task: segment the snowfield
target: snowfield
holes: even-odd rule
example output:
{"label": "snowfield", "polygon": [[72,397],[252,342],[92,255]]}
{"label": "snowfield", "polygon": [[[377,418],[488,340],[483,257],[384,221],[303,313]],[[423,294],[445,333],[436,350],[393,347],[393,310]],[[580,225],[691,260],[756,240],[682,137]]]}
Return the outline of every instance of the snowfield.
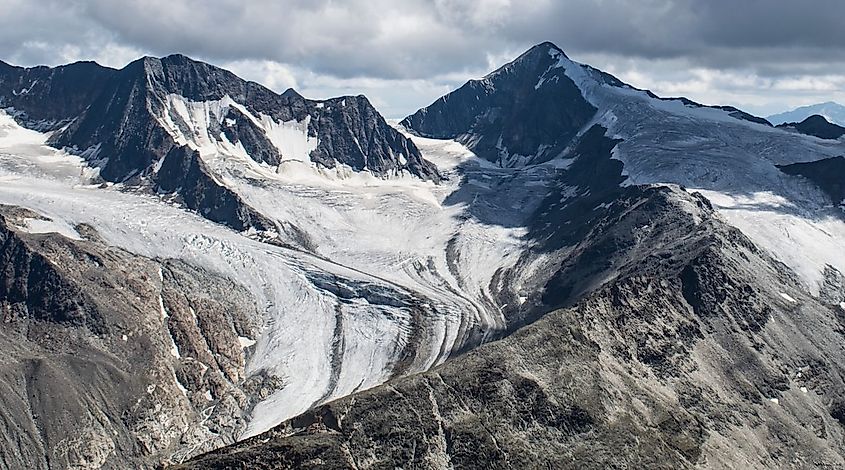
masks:
{"label": "snowfield", "polygon": [[[472,331],[495,333],[505,327],[505,319],[490,297],[490,283],[497,270],[514,264],[523,250],[522,229],[485,224],[465,215],[463,205],[443,203],[462,181],[454,172],[458,165],[485,165],[456,142],[417,140],[424,154],[452,179],[440,186],[405,175],[386,180],[345,170],[320,170],[309,162],[286,161],[276,168],[254,162],[240,147],[207,136],[208,119],[222,119],[222,107],[238,105],[230,102],[196,104],[172,97],[169,106],[194,128],[187,136],[175,125],[169,128],[183,142],[197,148],[220,180],[243,196],[246,201],[297,235],[291,242],[310,241],[302,249],[284,248],[261,242],[208,221],[160,197],[117,185],[94,185],[95,172],[79,158],[46,146],[47,135],[20,128],[7,114],[0,115],[0,203],[27,207],[44,216],[46,220],[29,220],[23,229],[33,232],[52,232],[79,239],[74,227],[82,222],[93,226],[108,244],[154,259],[177,258],[232,279],[248,288],[264,308],[263,328],[247,364],[247,375],[263,371],[282,378],[286,385],[256,407],[243,438],[257,434],[324,401],[377,385],[394,376],[428,369],[468,343]],[[309,144],[304,125],[264,122],[285,141],[300,139],[293,149],[307,151]],[[242,345],[250,345],[253,339],[240,338]]]}
{"label": "snowfield", "polygon": [[704,194],[725,219],[798,273],[811,292],[818,293],[825,265],[830,265],[845,274],[845,218],[835,202],[802,177],[784,174],[775,165],[814,161],[845,154],[845,143],[798,134],[735,118],[722,109],[687,106],[681,100],[659,100],[640,90],[609,85],[595,69],[570,60],[560,53],[552,52],[569,78],[574,81],[588,101],[598,109],[596,117],[584,130],[597,123],[607,127],[609,136],[623,140],[614,150],[614,158],[623,162],[628,184],[674,183]]}

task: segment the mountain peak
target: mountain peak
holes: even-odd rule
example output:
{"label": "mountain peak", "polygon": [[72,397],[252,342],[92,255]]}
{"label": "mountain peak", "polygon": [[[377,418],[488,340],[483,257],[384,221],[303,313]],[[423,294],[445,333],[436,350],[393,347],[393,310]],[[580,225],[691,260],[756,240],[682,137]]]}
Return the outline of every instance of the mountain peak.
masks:
{"label": "mountain peak", "polygon": [[563,51],[551,42],[543,42],[532,47],[511,62],[490,73],[480,80],[473,80],[402,121],[405,127],[424,137],[456,139],[482,158],[504,167],[521,167],[548,161],[564,153],[580,131],[594,116],[596,109],[587,101],[578,85],[567,74],[567,69],[580,67],[569,61]]}
{"label": "mountain peak", "polygon": [[287,98],[304,99],[304,97],[293,88],[291,87],[284,91],[281,95],[283,97]]}
{"label": "mountain peak", "polygon": [[537,52],[557,53],[562,55],[567,58],[569,58],[562,49],[555,44],[549,41],[545,41],[531,47],[526,53]]}
{"label": "mountain peak", "polygon": [[160,58],[161,62],[182,63],[196,63],[199,62],[185,55],[178,53],[174,53]]}
{"label": "mountain peak", "polygon": [[546,41],[535,45],[530,48],[502,68],[506,68],[514,64],[529,63],[544,62],[550,58],[554,60],[561,58],[569,59],[563,50],[551,42]]}
{"label": "mountain peak", "polygon": [[801,124],[832,124],[823,116],[818,114],[814,114],[806,118]]}

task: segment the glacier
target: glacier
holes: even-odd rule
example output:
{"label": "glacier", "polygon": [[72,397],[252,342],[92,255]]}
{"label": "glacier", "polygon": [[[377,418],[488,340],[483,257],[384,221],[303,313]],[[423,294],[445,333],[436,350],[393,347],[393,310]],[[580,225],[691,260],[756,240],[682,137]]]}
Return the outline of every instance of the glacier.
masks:
{"label": "glacier", "polygon": [[[152,259],[178,259],[226,277],[247,288],[263,308],[260,337],[238,339],[250,352],[246,375],[264,373],[281,378],[285,385],[255,406],[242,439],[260,433],[318,404],[378,385],[394,377],[425,371],[459,352],[496,338],[514,325],[535,305],[554,254],[533,250],[525,221],[574,159],[568,154],[538,165],[504,168],[477,157],[458,142],[407,135],[445,177],[438,185],[399,169],[385,178],[339,164],[330,169],[311,162],[307,155],[319,144],[306,121],[279,122],[264,114],[254,114],[230,97],[199,103],[171,93],[157,119],[178,144],[197,150],[217,183],[237,193],[245,203],[278,224],[278,233],[238,232],[211,222],[173,202],[170,195],[148,193],[126,184],[99,183],[96,171],[80,157],[45,145],[50,134],[23,129],[6,113],[0,113],[0,203],[30,208],[51,221],[29,221],[27,230],[79,237],[73,228],[82,222],[95,228],[108,244]],[[557,63],[598,111],[581,133],[600,123],[618,143],[612,157],[622,162],[627,184],[675,183],[707,196],[721,216],[798,273],[813,293],[818,291],[827,264],[845,273],[845,227],[840,210],[807,180],[780,172],[775,165],[816,160],[845,153],[841,142],[824,141],[737,119],[724,110],[690,106],[679,100],[663,100],[637,89],[608,84],[599,72],[559,55]],[[264,132],[283,157],[277,166],[251,158],[241,143],[231,143],[222,132],[228,109],[235,109]],[[554,84],[541,76],[535,88]]]}
{"label": "glacier", "polygon": [[[278,236],[293,235],[288,243],[263,243],[253,231],[236,232],[178,206],[168,195],[147,193],[125,184],[100,184],[96,172],[77,156],[45,145],[50,135],[20,128],[8,114],[0,114],[0,203],[26,207],[51,220],[32,224],[29,229],[72,236],[77,224],[90,224],[109,245],[155,259],[179,259],[224,276],[248,288],[264,311],[263,326],[246,367],[247,375],[263,372],[282,378],[286,385],[255,407],[242,438],[253,436],[317,404],[383,383],[391,377],[426,370],[458,351],[493,336],[507,327],[507,320],[494,299],[492,278],[501,270],[515,265],[525,250],[524,228],[488,224],[467,215],[464,203],[446,204],[446,200],[463,182],[456,169],[468,166],[483,169],[489,165],[455,142],[414,138],[424,154],[450,178],[440,185],[403,173],[387,179],[341,167],[326,169],[299,158],[286,159],[277,167],[254,161],[238,146],[209,134],[208,119],[222,119],[224,107],[239,105],[228,99],[197,104],[172,95],[162,121],[178,141],[197,149],[217,179],[285,229]],[[304,125],[274,122],[265,116],[254,116],[278,143],[284,155],[299,156],[311,145]],[[188,135],[167,116],[176,112],[192,129]],[[485,189],[481,175],[474,183]],[[247,347],[253,339],[242,338]]]}

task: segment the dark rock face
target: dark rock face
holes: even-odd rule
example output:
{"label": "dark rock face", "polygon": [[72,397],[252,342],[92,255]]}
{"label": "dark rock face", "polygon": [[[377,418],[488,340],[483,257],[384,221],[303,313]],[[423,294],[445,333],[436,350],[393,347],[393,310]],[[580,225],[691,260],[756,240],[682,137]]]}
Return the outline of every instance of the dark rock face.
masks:
{"label": "dark rock face", "polygon": [[481,157],[508,167],[544,162],[560,155],[579,131],[594,116],[596,109],[585,100],[577,86],[565,73],[563,68],[554,66],[565,56],[561,50],[548,42],[534,47],[515,60],[480,80],[473,80],[402,121],[403,125],[422,136],[445,139],[457,139]]}
{"label": "dark rock face", "polygon": [[250,119],[239,110],[235,108],[230,108],[225,116],[224,121],[232,124],[224,126],[222,130],[228,140],[234,144],[240,143],[251,158],[261,163],[266,163],[270,165],[277,165],[281,162],[283,157],[279,151],[268,138],[265,133],[258,129]]}
{"label": "dark rock face", "polygon": [[665,101],[679,101],[688,107],[695,108],[708,108],[721,110],[726,112],[732,117],[739,120],[743,120],[772,127],[772,124],[764,118],[752,115],[733,106],[723,106],[719,105],[715,106],[710,106],[704,105],[684,97],[660,97],[649,91],[645,91],[653,98]]}
{"label": "dark rock face", "polygon": [[730,106],[713,106],[713,108],[720,109],[729,113],[730,116],[736,119],[743,120],[772,127],[772,124],[766,119],[761,117],[755,116],[751,114],[734,107]]}
{"label": "dark rock face", "polygon": [[845,135],[845,128],[827,121],[823,116],[818,115],[814,115],[807,118],[803,121],[799,123],[786,123],[776,126],[779,128],[792,128],[803,134],[814,136],[824,139],[835,140]]}
{"label": "dark rock face", "polygon": [[55,130],[80,114],[87,108],[118,71],[91,62],[80,62],[54,68],[45,67],[23,68],[0,62],[0,108],[15,108],[16,118],[28,127],[40,130]]}
{"label": "dark rock face", "polygon": [[226,225],[236,230],[241,231],[251,228],[264,231],[274,230],[275,226],[273,222],[243,202],[235,192],[216,182],[197,152],[185,146],[173,147],[164,158],[158,173],[156,189],[161,192],[179,194],[187,207],[198,212],[209,220]]}
{"label": "dark rock face", "polygon": [[[613,201],[605,219],[572,251],[560,280],[578,279],[585,289],[572,289],[560,308],[502,340],[479,347],[436,368],[318,407],[260,436],[197,458],[180,468],[644,468],[835,466],[845,464],[845,430],[842,426],[843,351],[838,315],[804,293],[795,276],[717,218],[703,198],[662,187],[629,187]],[[797,302],[783,302],[777,292],[788,292]],[[815,331],[813,342],[803,335]]]}
{"label": "dark rock face", "polygon": [[619,141],[606,137],[606,129],[598,125],[594,125],[578,139],[572,154],[576,159],[561,176],[529,220],[531,237],[539,242],[537,247],[550,251],[577,243],[582,240],[605,214],[607,206],[623,192],[620,185],[626,178],[622,175],[623,165],[620,161],[612,159],[612,150]]}
{"label": "dark rock face", "polygon": [[[312,160],[330,168],[341,162],[358,171],[367,170],[383,177],[403,169],[424,179],[440,180],[436,168],[423,159],[413,143],[390,127],[364,96],[339,98],[321,102],[307,100],[291,90],[280,95],[255,83],[242,80],[230,72],[180,55],[173,55],[160,59],[144,57],[118,71],[90,63],[81,63],[55,68],[40,67],[29,69],[0,64],[0,104],[20,110],[23,124],[45,121],[56,123],[73,120],[69,128],[55,136],[52,142],[56,146],[76,148],[80,151],[97,148],[89,157],[102,165],[101,174],[108,181],[122,181],[135,175],[149,173],[151,164],[164,157],[176,144],[157,120],[163,114],[166,95],[175,94],[195,102],[219,100],[228,96],[254,114],[265,114],[277,121],[301,121],[310,116],[309,134],[319,140],[319,146],[312,155]],[[257,126],[234,109],[229,110],[236,127],[227,131],[227,138],[243,143],[251,157],[260,162],[277,163],[283,157]]]}
{"label": "dark rock face", "polygon": [[116,75],[82,114],[75,119],[64,131],[53,136],[50,142],[53,146],[74,148],[80,151],[96,149],[87,153],[86,157],[100,168],[100,175],[108,181],[120,182],[149,171],[150,167],[176,145],[171,136],[157,122],[153,104],[157,98],[146,73],[146,59],[131,63]]}
{"label": "dark rock face", "polygon": [[176,462],[202,451],[232,443],[242,430],[262,387],[280,388],[278,377],[244,377],[247,350],[241,347],[238,336],[256,338],[259,313],[251,295],[232,282],[177,261],[158,262],[105,246],[91,227],[76,228],[87,239],[75,241],[54,234],[32,235],[15,229],[39,214],[3,205],[0,209],[0,342],[4,353],[0,363],[0,467],[43,469],[74,468],[149,468],[163,461]]}
{"label": "dark rock face", "polygon": [[786,174],[803,176],[814,183],[828,195],[835,204],[845,204],[845,157],[840,156],[836,157],[810,162],[778,166],[778,168]]}
{"label": "dark rock face", "polygon": [[[404,169],[424,179],[439,181],[440,177],[435,166],[422,158],[421,154],[412,142],[389,126],[363,95],[354,97],[338,98],[322,102],[322,107],[317,108],[317,104],[311,103],[309,112],[312,117],[310,128],[318,137],[318,145],[311,155],[312,160],[329,168],[333,168],[337,162],[348,165],[357,171],[368,169],[377,173],[388,174]],[[346,155],[346,160],[338,160],[336,155]],[[344,125],[338,126],[338,121]]]}

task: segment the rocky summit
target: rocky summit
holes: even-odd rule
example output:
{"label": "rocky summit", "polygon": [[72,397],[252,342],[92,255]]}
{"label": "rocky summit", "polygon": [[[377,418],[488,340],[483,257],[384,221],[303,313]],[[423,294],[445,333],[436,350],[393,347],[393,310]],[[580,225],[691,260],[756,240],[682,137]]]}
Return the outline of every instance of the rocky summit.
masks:
{"label": "rocky summit", "polygon": [[279,94],[222,69],[181,55],[136,60],[120,70],[85,62],[56,67],[22,68],[0,63],[0,339],[5,353],[0,365],[0,469],[203,468],[845,468],[845,194],[843,190],[845,143],[824,118],[780,126],[731,106],[706,106],[685,98],[663,98],[573,59],[546,41],[480,79],[472,80],[395,124],[389,124],[363,95],[311,101],[291,89]]}

